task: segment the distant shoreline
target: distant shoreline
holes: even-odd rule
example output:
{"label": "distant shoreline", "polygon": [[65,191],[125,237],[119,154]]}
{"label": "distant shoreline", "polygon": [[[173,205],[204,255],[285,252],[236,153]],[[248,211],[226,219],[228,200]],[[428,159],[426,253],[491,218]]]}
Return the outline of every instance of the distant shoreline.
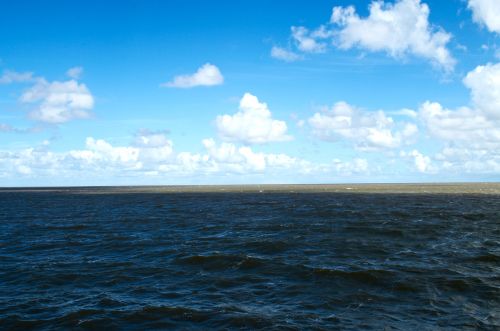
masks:
{"label": "distant shoreline", "polygon": [[85,187],[81,186],[77,187],[8,187],[0,188],[0,193],[11,192],[44,192],[86,194],[109,194],[132,193],[364,193],[405,194],[500,194],[500,183],[409,183],[407,184],[263,184],[241,185],[176,185],[142,186],[91,186]]}

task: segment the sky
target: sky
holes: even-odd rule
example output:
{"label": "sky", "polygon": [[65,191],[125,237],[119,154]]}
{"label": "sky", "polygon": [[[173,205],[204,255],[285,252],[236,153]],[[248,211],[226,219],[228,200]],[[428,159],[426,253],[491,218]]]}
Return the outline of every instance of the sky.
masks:
{"label": "sky", "polygon": [[270,1],[258,0],[210,1],[179,0],[165,1],[110,1],[80,0],[70,1],[0,0],[0,186],[144,185],[201,184],[411,182],[500,181],[500,0],[363,0]]}

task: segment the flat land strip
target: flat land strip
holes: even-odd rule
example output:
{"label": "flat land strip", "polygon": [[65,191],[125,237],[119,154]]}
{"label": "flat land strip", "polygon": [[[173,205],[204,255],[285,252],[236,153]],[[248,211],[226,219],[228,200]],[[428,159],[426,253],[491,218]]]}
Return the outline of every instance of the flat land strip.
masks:
{"label": "flat land strip", "polygon": [[188,185],[154,186],[116,186],[82,187],[34,187],[12,188],[0,188],[0,192],[43,192],[66,193],[93,194],[148,193],[222,193],[226,192],[233,193],[351,193],[396,194],[487,194],[500,195],[500,183],[437,183],[433,184],[425,183],[414,183],[410,184],[287,184],[279,185],[275,184],[255,185]]}

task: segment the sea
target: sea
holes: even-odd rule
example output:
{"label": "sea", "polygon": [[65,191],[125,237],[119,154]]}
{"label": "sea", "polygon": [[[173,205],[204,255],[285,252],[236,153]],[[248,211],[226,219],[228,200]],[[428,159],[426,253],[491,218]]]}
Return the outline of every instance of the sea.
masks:
{"label": "sea", "polygon": [[141,192],[74,189],[58,190],[0,190],[0,330],[362,330],[500,330],[500,195],[492,194],[313,192]]}

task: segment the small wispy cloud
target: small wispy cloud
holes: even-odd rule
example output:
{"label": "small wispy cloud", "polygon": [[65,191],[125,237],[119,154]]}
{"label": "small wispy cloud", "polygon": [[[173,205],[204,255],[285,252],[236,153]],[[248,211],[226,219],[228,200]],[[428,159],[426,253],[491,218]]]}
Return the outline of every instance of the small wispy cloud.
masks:
{"label": "small wispy cloud", "polygon": [[5,123],[0,123],[0,132],[7,133],[23,133],[21,134],[28,133],[34,133],[42,131],[42,128],[37,126],[29,128],[17,128]]}
{"label": "small wispy cloud", "polygon": [[304,58],[300,55],[292,51],[277,46],[273,46],[271,50],[271,57],[287,62],[294,62],[302,59]]}
{"label": "small wispy cloud", "polygon": [[0,76],[0,84],[22,83],[23,82],[32,82],[36,80],[37,79],[32,72],[22,72],[22,73],[14,71],[7,70],[6,72],[5,70],[2,76]]}
{"label": "small wispy cloud", "polygon": [[67,76],[73,79],[79,79],[83,73],[83,68],[79,66],[71,68],[66,72]]}

